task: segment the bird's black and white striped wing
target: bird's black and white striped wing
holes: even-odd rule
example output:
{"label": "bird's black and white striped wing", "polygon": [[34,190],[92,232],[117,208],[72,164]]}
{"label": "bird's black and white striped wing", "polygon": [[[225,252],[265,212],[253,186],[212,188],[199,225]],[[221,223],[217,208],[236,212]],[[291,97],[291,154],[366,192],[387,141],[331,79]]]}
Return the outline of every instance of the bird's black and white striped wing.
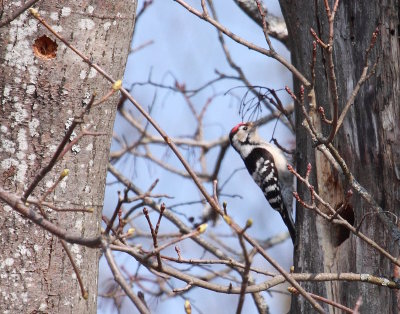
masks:
{"label": "bird's black and white striped wing", "polygon": [[294,243],[295,241],[296,235],[294,223],[291,213],[291,208],[288,208],[291,204],[286,205],[282,196],[282,191],[279,182],[279,176],[274,161],[273,157],[263,146],[258,148],[254,148],[244,161],[248,171],[256,183],[261,189],[272,208],[278,211],[288,229]]}
{"label": "bird's black and white striped wing", "polygon": [[278,178],[278,173],[273,161],[273,157],[268,151],[263,148],[256,148],[245,158],[245,164],[250,174],[259,187],[261,188],[266,198],[270,204],[273,209],[279,210],[282,202],[281,187],[280,189]]}

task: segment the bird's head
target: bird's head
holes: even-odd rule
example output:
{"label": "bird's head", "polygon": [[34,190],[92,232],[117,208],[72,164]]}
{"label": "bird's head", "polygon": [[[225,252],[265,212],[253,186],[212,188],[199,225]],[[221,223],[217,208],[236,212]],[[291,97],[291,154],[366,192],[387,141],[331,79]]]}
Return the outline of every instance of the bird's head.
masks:
{"label": "bird's head", "polygon": [[248,123],[240,123],[238,124],[230,131],[229,138],[232,146],[238,151],[239,147],[247,144],[250,144],[256,140],[258,136],[256,131],[257,131],[255,124],[251,122],[246,122]]}

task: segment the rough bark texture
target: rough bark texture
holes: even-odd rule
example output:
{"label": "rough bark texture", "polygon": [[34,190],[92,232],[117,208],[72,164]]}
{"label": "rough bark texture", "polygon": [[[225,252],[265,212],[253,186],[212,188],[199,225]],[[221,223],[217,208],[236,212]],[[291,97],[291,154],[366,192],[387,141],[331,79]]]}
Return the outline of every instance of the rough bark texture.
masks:
{"label": "rough bark texture", "polygon": [[[0,184],[10,191],[22,194],[37,173],[50,159],[72,119],[79,114],[93,92],[97,91],[98,99],[110,89],[111,85],[53,36],[29,14],[25,12],[10,24],[0,29],[0,95],[1,99],[0,116],[1,127],[0,168]],[[69,246],[89,294],[88,301],[82,298],[79,286],[69,260],[62,248],[59,240],[23,218],[9,207],[0,203],[0,313],[96,313],[98,265],[99,251],[74,245]],[[59,208],[94,208],[94,213],[57,213],[47,210],[49,216],[65,228],[73,229],[85,236],[94,236],[100,232],[101,213],[105,186],[106,169],[116,107],[117,95],[109,101],[93,109],[82,125],[75,130],[77,135],[88,123],[93,125],[93,131],[106,133],[100,136],[85,136],[56,166],[34,191],[33,196],[38,198],[57,179],[62,169],[69,168],[70,174],[46,200],[54,202]],[[137,1],[130,0],[116,1],[48,1],[38,1],[37,6],[42,17],[77,48],[107,70],[115,78],[122,78],[129,50]],[[56,58],[47,60],[41,59],[34,55],[32,47],[34,40],[44,35],[57,42]],[[3,18],[18,8],[22,1],[2,1],[4,12]]]}
{"label": "rough bark texture", "polygon": [[[340,109],[342,109],[360,76],[364,65],[365,50],[369,45],[371,34],[378,25],[381,32],[376,46],[371,54],[372,64],[378,55],[381,55],[376,75],[363,85],[334,142],[356,179],[371,193],[382,208],[400,215],[400,137],[399,124],[400,120],[399,17],[399,2],[394,0],[379,1],[340,1],[335,24],[334,55],[338,85]],[[297,215],[297,223],[299,230],[299,245],[295,253],[295,266],[297,271],[306,272],[321,272],[326,271],[367,273],[389,277],[394,275],[395,268],[386,259],[358,238],[328,224],[307,210],[299,209]],[[323,1],[301,1],[281,0],[281,6],[288,28],[292,54],[292,60],[295,66],[309,77],[313,37],[309,33],[311,26],[327,43],[328,31],[328,23]],[[360,313],[399,313],[398,295],[396,291],[361,283],[329,283],[324,284],[307,283],[303,285],[308,291],[324,296],[352,308],[360,295],[363,302]],[[329,166],[324,157],[315,152],[309,137],[301,123],[304,118],[298,109],[296,115],[297,124],[298,170],[304,174],[308,161],[314,166],[312,181],[321,195],[335,205],[344,199],[344,191],[348,191],[348,184]],[[398,256],[398,245],[376,215],[367,217],[360,230],[373,239],[393,255]],[[325,62],[320,47],[318,52],[316,72],[317,78],[316,87],[317,105],[324,107],[329,117],[332,109],[327,80],[327,73],[323,66]],[[359,224],[363,216],[372,210],[356,193],[352,199],[355,225]],[[313,311],[303,298],[295,297],[292,303],[292,313],[309,313]],[[298,191],[307,199],[308,192],[300,185]],[[341,313],[335,308],[324,306],[331,313]],[[328,128],[323,126],[324,134],[328,135]],[[295,89],[299,91],[299,85],[295,81]]]}

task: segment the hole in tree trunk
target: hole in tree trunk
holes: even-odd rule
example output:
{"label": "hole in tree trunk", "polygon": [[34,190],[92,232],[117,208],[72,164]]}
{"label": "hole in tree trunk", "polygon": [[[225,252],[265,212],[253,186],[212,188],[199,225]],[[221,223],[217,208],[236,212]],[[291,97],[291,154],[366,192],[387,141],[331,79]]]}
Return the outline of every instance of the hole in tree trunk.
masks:
{"label": "hole in tree trunk", "polygon": [[[334,245],[336,246],[340,246],[345,240],[349,238],[350,234],[349,230],[343,226],[336,226],[335,230],[334,228],[334,234],[335,232],[333,239],[335,239],[335,241]],[[341,211],[340,216],[353,226],[354,226],[354,222],[355,220],[353,208],[350,203]],[[336,207],[338,208],[343,204],[340,204]]]}
{"label": "hole in tree trunk", "polygon": [[33,51],[35,55],[36,56],[42,59],[52,59],[56,57],[57,47],[58,47],[57,43],[45,35],[42,36],[36,39],[33,45]]}

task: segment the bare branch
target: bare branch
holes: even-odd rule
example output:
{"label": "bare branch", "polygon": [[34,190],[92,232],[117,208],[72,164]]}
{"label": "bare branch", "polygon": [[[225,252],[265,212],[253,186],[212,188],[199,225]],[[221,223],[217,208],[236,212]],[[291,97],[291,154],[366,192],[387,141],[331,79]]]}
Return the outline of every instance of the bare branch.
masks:
{"label": "bare branch", "polygon": [[1,186],[0,189],[0,199],[6,203],[11,207],[30,220],[52,234],[70,243],[74,243],[83,245],[89,247],[98,247],[100,244],[101,237],[84,238],[80,235],[75,234],[71,233],[55,224],[45,219],[40,215],[36,213],[33,209],[26,207],[20,198],[13,194],[4,190]]}
{"label": "bare branch", "polygon": [[[263,8],[266,14],[267,30],[268,34],[272,37],[280,41],[288,48],[288,33],[286,25],[284,20],[282,17],[278,17],[270,13],[264,5]],[[254,0],[234,0],[235,3],[253,20],[261,27],[263,27],[263,23],[256,3]]]}
{"label": "bare branch", "polygon": [[150,312],[147,307],[142,301],[139,297],[134,294],[131,288],[128,284],[124,278],[115,262],[114,257],[113,259],[112,253],[105,241],[102,241],[102,246],[104,254],[116,281],[124,291],[126,294],[135,305],[141,314],[150,314]]}
{"label": "bare branch", "polygon": [[225,27],[215,20],[208,16],[204,16],[201,12],[192,7],[182,0],[173,0],[177,2],[190,12],[200,18],[208,22],[229,37],[240,44],[241,44],[252,50],[256,51],[260,53],[275,59],[283,65],[290,71],[307,87],[311,85],[309,81],[288,61],[280,55],[273,51],[265,49],[247,41],[239,36],[233,33]]}

